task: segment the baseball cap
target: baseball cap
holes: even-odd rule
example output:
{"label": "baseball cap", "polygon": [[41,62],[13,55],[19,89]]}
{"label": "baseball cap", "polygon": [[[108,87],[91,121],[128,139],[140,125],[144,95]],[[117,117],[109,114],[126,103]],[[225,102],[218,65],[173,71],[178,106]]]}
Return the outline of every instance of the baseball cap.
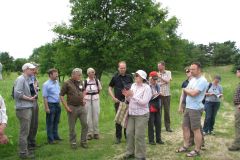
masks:
{"label": "baseball cap", "polygon": [[146,72],[142,70],[139,70],[134,73],[136,73],[142,78],[146,80],[147,76]]}
{"label": "baseball cap", "polygon": [[158,78],[158,73],[155,71],[153,71],[149,73],[149,77],[152,77],[153,80],[157,80]]}
{"label": "baseball cap", "polygon": [[23,71],[27,69],[32,69],[36,68],[33,64],[29,63],[25,63],[22,67],[22,69]]}

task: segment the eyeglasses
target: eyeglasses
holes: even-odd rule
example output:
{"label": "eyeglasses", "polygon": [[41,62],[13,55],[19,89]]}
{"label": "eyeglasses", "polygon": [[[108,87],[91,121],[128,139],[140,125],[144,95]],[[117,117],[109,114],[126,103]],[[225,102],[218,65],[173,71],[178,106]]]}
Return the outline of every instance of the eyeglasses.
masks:
{"label": "eyeglasses", "polygon": [[190,73],[189,69],[188,71],[187,69],[186,73]]}

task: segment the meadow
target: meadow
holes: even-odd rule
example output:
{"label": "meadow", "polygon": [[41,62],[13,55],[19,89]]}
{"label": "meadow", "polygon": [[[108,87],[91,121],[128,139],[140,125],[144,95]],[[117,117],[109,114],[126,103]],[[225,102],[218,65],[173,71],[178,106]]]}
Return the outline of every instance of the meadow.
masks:
{"label": "meadow", "polygon": [[[100,133],[100,140],[92,140],[88,142],[89,146],[88,150],[80,147],[76,150],[72,150],[68,141],[68,133],[67,114],[62,106],[61,120],[59,126],[59,131],[60,135],[64,140],[55,145],[49,145],[47,144],[45,124],[45,115],[42,97],[40,91],[39,102],[39,125],[37,137],[37,144],[41,146],[35,151],[35,159],[44,160],[104,160],[119,159],[124,154],[126,146],[125,139],[118,145],[114,144],[115,140],[115,129],[114,118],[115,114],[112,99],[109,97],[107,92],[108,84],[112,75],[110,74],[104,74],[101,81],[103,85],[103,90],[101,94]],[[222,101],[221,106],[216,119],[215,129],[216,135],[214,136],[210,135],[205,137],[206,141],[206,150],[202,151],[200,157],[194,158],[197,160],[236,160],[240,159],[240,152],[230,152],[226,149],[231,143],[234,137],[234,110],[232,100],[235,89],[239,82],[234,73],[231,72],[232,66],[222,66],[220,67],[211,67],[204,69],[204,76],[210,81],[215,74],[218,74],[222,76],[222,84],[224,91],[224,98]],[[181,90],[181,84],[184,79],[185,81],[185,73],[172,71],[173,80],[171,83],[171,91],[172,95],[171,104],[171,125],[174,131],[173,133],[166,132],[164,127],[162,124],[162,138],[165,143],[164,145],[159,145],[151,146],[147,144],[147,159],[158,160],[185,160],[186,158],[185,154],[178,154],[174,152],[178,147],[182,145],[182,138],[181,125],[182,115],[178,113],[178,103]],[[15,114],[14,102],[11,96],[12,87],[15,79],[18,75],[14,72],[9,75],[4,75],[4,80],[0,81],[0,94],[4,97],[7,109],[8,117],[9,118],[6,132],[10,139],[10,143],[6,145],[0,145],[0,160],[13,160],[18,159],[18,140],[19,124]],[[49,78],[45,75],[42,75],[37,78],[40,82],[40,87]],[[80,138],[80,122],[78,121],[76,128],[78,139]]]}

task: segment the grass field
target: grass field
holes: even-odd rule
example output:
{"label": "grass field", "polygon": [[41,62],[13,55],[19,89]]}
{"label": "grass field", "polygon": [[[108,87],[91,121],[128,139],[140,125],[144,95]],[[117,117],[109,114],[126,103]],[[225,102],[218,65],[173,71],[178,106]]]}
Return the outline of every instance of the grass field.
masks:
{"label": "grass field", "polygon": [[[68,129],[66,111],[62,108],[61,120],[59,127],[60,136],[65,140],[55,145],[47,145],[45,125],[45,113],[43,107],[43,102],[40,96],[39,101],[40,113],[39,118],[39,127],[37,137],[37,142],[40,146],[35,152],[36,159],[53,160],[69,160],[73,159],[86,160],[99,160],[118,159],[124,153],[126,145],[125,140],[119,145],[114,145],[115,136],[114,113],[114,109],[112,101],[107,92],[108,85],[111,75],[106,75],[102,77],[103,89],[101,93],[100,133],[101,139],[89,141],[89,149],[84,149],[79,147],[76,151],[71,149],[68,140]],[[206,150],[201,152],[201,156],[194,159],[211,160],[236,160],[240,159],[240,152],[234,153],[228,152],[227,148],[232,142],[234,135],[234,112],[232,102],[233,93],[239,81],[231,71],[231,66],[226,66],[222,67],[211,67],[204,70],[206,78],[210,80],[213,75],[218,74],[222,76],[222,84],[224,91],[224,99],[217,116],[215,128],[216,136],[206,136]],[[178,72],[173,72],[173,80],[171,83],[172,96],[171,107],[171,124],[174,131],[173,133],[167,133],[162,126],[162,137],[165,145],[147,146],[147,159],[158,160],[162,159],[171,160],[182,160],[186,159],[185,154],[176,154],[175,151],[178,147],[182,145],[182,138],[181,125],[182,115],[178,114],[177,110],[181,84],[185,77],[184,73]],[[0,93],[4,98],[6,103],[8,116],[9,116],[8,125],[6,132],[10,139],[10,143],[7,145],[0,145],[0,159],[13,160],[18,159],[18,136],[19,124],[15,115],[14,102],[11,96],[11,92],[12,86],[17,74],[12,74],[8,76],[5,75],[4,80],[0,82]],[[48,79],[47,76],[42,76],[38,78],[41,84]],[[80,137],[80,126],[78,122],[76,129],[78,135],[78,141]]]}

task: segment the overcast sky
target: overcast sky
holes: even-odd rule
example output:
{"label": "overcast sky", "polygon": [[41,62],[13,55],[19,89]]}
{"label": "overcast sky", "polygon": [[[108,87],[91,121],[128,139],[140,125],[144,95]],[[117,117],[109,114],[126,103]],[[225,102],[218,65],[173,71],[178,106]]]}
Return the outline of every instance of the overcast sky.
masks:
{"label": "overcast sky", "polygon": [[[0,50],[1,52],[5,51],[15,58],[23,57],[27,58],[32,54],[32,50],[52,40],[55,35],[51,30],[55,24],[59,24],[63,22],[67,22],[70,16],[69,0],[0,0]],[[178,33],[184,38],[197,43],[207,44],[210,42],[223,42],[229,40],[236,41],[239,46],[240,44],[240,27],[239,18],[240,12],[239,8],[240,4],[240,0],[155,0],[162,3],[164,7],[168,7],[170,17],[174,15],[179,19],[181,23],[178,29]]]}

